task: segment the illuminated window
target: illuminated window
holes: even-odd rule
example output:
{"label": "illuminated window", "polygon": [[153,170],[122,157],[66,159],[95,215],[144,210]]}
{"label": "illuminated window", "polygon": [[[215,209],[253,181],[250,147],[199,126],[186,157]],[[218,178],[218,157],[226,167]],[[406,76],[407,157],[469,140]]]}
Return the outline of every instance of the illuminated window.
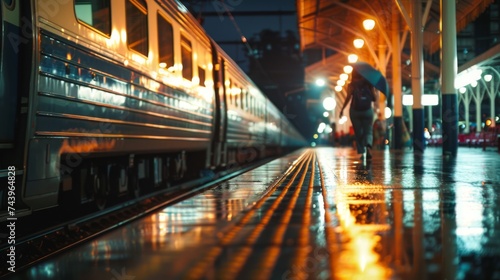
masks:
{"label": "illuminated window", "polygon": [[181,35],[181,46],[182,68],[182,75],[185,79],[192,80],[193,74],[193,70],[192,47],[191,43],[186,37]]}
{"label": "illuminated window", "polygon": [[240,88],[240,95],[239,93],[240,97],[240,107],[243,109],[245,109],[245,91],[244,93],[243,88]]}
{"label": "illuminated window", "polygon": [[148,32],[147,5],[145,0],[126,0],[126,16],[127,38],[128,47],[148,57]]}
{"label": "illuminated window", "polygon": [[204,69],[200,67],[198,67],[199,84],[201,86],[205,86],[205,69]]}
{"label": "illuminated window", "polygon": [[168,21],[158,14],[157,18],[158,36],[159,61],[162,68],[168,68],[174,66],[174,47],[173,30],[172,26]]}
{"label": "illuminated window", "polygon": [[75,13],[78,20],[90,26],[107,35],[111,35],[111,25],[110,4],[110,0],[75,0],[74,4],[75,8]]}

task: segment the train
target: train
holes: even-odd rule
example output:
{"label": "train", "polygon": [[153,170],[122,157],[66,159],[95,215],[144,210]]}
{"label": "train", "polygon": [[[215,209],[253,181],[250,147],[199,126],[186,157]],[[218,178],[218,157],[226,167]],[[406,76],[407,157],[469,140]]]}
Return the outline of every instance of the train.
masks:
{"label": "train", "polygon": [[306,145],[306,141],[291,123],[238,66],[207,34],[202,27],[178,0],[4,0],[0,2],[1,43],[0,56],[0,181],[1,217],[28,215],[36,211],[65,204],[78,205],[93,203],[100,209],[104,209],[113,197],[128,196],[135,199],[149,188],[164,188],[184,178],[236,167],[252,161],[280,155]]}

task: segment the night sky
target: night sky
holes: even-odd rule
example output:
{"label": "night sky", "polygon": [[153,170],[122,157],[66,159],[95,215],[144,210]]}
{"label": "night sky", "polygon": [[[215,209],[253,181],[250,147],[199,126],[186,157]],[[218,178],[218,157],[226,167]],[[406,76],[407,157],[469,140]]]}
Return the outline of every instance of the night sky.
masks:
{"label": "night sky", "polygon": [[[239,12],[257,12],[284,11],[288,12],[296,10],[295,0],[216,0],[212,1],[200,1],[204,3],[191,6],[197,11],[203,10],[206,14],[203,21],[203,26],[211,37],[246,71],[247,65],[244,51],[245,47],[242,43],[238,44],[232,44],[227,42],[241,41],[242,35],[249,39],[264,29],[270,29],[276,31],[281,31],[283,35],[285,31],[290,30],[297,32],[297,21],[296,14],[288,14],[280,16],[276,15],[251,15],[253,16],[238,15]],[[227,13],[226,8],[233,14],[234,22]],[[195,1],[183,1],[187,6]]]}

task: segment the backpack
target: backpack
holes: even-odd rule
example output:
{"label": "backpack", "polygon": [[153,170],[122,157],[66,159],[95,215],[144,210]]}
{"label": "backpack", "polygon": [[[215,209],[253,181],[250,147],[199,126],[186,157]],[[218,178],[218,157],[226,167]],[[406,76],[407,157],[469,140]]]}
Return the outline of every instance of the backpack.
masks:
{"label": "backpack", "polygon": [[374,102],[374,97],[373,92],[371,86],[369,86],[365,84],[360,84],[362,85],[354,85],[352,89],[352,100],[351,107],[356,110],[361,111],[367,110],[371,108],[371,104],[373,100]]}

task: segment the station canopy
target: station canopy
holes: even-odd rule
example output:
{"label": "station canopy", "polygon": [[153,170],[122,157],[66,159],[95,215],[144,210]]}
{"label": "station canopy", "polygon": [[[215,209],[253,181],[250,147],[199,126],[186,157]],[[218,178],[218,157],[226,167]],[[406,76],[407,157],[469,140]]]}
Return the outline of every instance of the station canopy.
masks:
{"label": "station canopy", "polygon": [[[353,53],[358,55],[358,59],[372,64],[377,68],[382,68],[391,86],[392,52],[391,34],[393,17],[395,13],[399,18],[400,38],[402,50],[401,57],[402,81],[404,85],[411,85],[411,68],[410,64],[411,44],[411,35],[403,10],[407,14],[411,13],[410,0],[296,0],[297,10],[298,26],[301,43],[301,49],[305,54],[315,49],[315,54],[322,57],[306,67],[306,82],[312,82],[319,76],[328,77],[331,85],[335,85],[340,75],[344,72],[343,68],[348,64],[347,56]],[[434,78],[439,76],[439,65],[432,64],[425,58],[435,55],[439,55],[440,45],[440,34],[439,30],[440,18],[440,0],[422,0],[422,7],[424,60],[424,81]],[[456,0],[457,33],[464,29],[469,23],[474,21],[495,0]],[[362,23],[366,19],[374,19],[375,27],[370,31],[365,30]],[[365,44],[362,48],[356,49],[353,43],[354,39],[363,39]],[[344,102],[341,96],[338,100]]]}

